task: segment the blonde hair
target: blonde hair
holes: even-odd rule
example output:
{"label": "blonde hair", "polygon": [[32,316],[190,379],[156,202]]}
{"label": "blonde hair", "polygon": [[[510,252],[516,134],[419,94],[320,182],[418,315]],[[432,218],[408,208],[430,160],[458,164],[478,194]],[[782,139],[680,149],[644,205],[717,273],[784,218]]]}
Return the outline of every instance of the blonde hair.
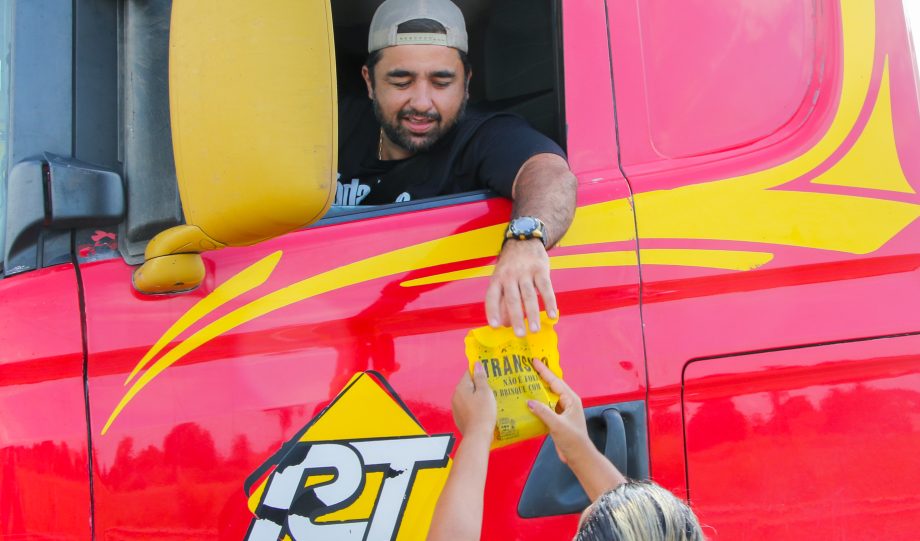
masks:
{"label": "blonde hair", "polygon": [[574,541],[703,541],[704,539],[698,520],[686,504],[668,491],[653,483],[629,481],[600,496],[587,510]]}

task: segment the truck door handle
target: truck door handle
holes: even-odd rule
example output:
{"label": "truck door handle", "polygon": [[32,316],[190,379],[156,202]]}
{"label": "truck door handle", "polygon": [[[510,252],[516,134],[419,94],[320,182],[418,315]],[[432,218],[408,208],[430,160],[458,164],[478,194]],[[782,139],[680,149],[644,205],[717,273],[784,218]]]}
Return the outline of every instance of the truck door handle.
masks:
{"label": "truck door handle", "polygon": [[[597,448],[626,476],[633,479],[647,479],[649,475],[646,412],[644,400],[586,408],[585,413],[589,436]],[[524,518],[531,518],[581,512],[590,502],[571,470],[560,461],[551,436],[547,436],[537,456],[521,495],[518,508],[519,515]]]}
{"label": "truck door handle", "polygon": [[622,472],[626,471],[628,453],[627,452],[627,447],[625,423],[619,411],[613,408],[607,408],[600,413],[604,424],[606,435],[604,446],[602,450],[604,455]]}

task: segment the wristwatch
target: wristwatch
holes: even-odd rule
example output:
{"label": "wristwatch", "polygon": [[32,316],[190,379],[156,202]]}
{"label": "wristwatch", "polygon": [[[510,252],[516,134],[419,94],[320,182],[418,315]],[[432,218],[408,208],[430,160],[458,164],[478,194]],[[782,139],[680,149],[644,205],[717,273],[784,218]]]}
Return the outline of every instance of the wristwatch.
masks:
{"label": "wristwatch", "polygon": [[521,240],[525,240],[535,238],[539,239],[546,248],[545,229],[545,225],[540,219],[530,216],[523,216],[512,219],[505,233],[505,241],[512,239]]}

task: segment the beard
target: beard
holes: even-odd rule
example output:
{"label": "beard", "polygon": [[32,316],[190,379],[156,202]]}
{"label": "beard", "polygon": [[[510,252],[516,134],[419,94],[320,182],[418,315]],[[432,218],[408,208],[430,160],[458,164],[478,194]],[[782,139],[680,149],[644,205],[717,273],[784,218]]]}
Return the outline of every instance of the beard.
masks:
{"label": "beard", "polygon": [[[375,116],[389,140],[410,153],[427,151],[455,126],[465,113],[468,97],[464,96],[456,116],[445,122],[440,114],[436,112],[422,112],[409,108],[402,109],[396,114],[396,118],[392,121],[384,117],[377,101],[373,99],[373,108]],[[420,136],[412,133],[400,122],[410,116],[427,118],[436,124],[425,134]]]}

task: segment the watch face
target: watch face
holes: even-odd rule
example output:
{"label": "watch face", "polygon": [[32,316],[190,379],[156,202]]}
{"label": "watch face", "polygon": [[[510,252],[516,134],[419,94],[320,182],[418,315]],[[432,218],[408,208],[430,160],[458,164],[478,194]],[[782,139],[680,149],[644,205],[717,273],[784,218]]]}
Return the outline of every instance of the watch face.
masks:
{"label": "watch face", "polygon": [[531,233],[538,228],[538,223],[533,217],[519,217],[512,221],[510,225],[513,234],[518,235],[524,234],[526,235]]}

